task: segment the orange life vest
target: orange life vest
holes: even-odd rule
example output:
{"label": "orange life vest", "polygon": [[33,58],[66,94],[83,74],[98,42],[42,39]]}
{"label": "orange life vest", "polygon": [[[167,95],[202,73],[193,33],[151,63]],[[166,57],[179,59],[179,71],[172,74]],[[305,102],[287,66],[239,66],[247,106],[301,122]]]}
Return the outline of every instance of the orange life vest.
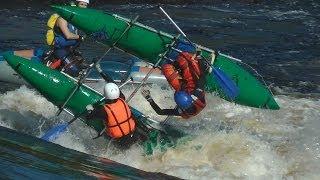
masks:
{"label": "orange life vest", "polygon": [[185,90],[186,92],[190,93],[195,90],[196,86],[196,82],[199,80],[201,73],[200,67],[199,66],[198,59],[191,54],[187,52],[181,52],[178,57],[177,59],[178,67],[181,71],[181,73],[178,72],[178,68],[177,70],[173,65],[169,64],[164,64],[162,67],[162,71],[164,75],[168,81],[171,86],[177,91],[181,90]]}
{"label": "orange life vest", "polygon": [[195,109],[195,112],[192,113],[184,112],[180,115],[185,119],[187,119],[193,116],[195,116],[201,112],[205,107],[206,105],[205,101],[205,97],[204,97],[205,95],[203,91],[200,95],[202,97],[195,97],[197,98],[193,101],[193,105]]}
{"label": "orange life vest", "polygon": [[134,132],[136,126],[135,121],[132,117],[132,114],[130,109],[126,102],[120,98],[114,103],[110,104],[106,104],[104,105],[104,109],[107,115],[106,123],[107,129],[106,127],[106,132],[110,137],[115,138],[120,138],[129,134],[133,133],[133,130]]}

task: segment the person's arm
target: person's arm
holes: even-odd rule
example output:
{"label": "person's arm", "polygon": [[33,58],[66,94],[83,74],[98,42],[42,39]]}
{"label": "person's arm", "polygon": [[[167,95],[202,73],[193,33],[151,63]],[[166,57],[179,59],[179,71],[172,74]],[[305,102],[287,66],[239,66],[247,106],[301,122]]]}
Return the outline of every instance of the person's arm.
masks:
{"label": "person's arm", "polygon": [[[115,83],[115,82],[112,78],[102,71],[100,64],[96,64],[96,68],[99,73],[103,79],[104,79],[106,83],[111,83],[109,82]],[[122,92],[121,90],[120,93],[120,98],[124,100],[126,99],[123,93]]]}
{"label": "person's arm", "polygon": [[95,108],[92,107],[92,105],[88,105],[86,108],[88,112],[88,114],[86,116],[87,119],[93,119],[97,118],[101,119],[105,119],[106,115],[105,111],[103,110],[102,106],[99,106]]}
{"label": "person's arm", "polygon": [[104,79],[106,83],[111,83],[109,82],[115,83],[113,79],[105,73],[101,72],[99,72],[99,73],[103,79]]}
{"label": "person's arm", "polygon": [[66,39],[73,40],[81,39],[80,38],[80,36],[69,31],[68,26],[68,22],[61,17],[60,16],[57,20],[57,22],[56,22],[58,27],[59,27],[61,31],[64,35]]}
{"label": "person's arm", "polygon": [[180,116],[180,113],[177,108],[173,109],[162,109],[156,104],[152,98],[151,97],[148,101],[153,109],[154,109],[157,114],[162,115]]}
{"label": "person's arm", "polygon": [[98,71],[101,76],[106,82],[107,83],[111,83],[109,82],[115,83],[113,79],[108,75],[103,72],[99,63],[97,63],[96,66],[97,71]]}
{"label": "person's arm", "polygon": [[148,90],[142,90],[141,92],[142,94],[145,98],[150,104],[153,109],[154,109],[157,114],[162,115],[166,115],[179,116],[180,114],[179,110],[177,108],[173,109],[161,109],[154,101],[150,95],[150,91]]}

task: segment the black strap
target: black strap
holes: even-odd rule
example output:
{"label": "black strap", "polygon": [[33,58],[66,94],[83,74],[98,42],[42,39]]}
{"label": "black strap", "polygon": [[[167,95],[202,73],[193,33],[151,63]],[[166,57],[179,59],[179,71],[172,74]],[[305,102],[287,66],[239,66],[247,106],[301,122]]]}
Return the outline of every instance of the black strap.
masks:
{"label": "black strap", "polygon": [[120,98],[120,99],[124,106],[126,112],[127,118],[128,116],[129,118],[125,121],[123,122],[126,122],[127,121],[129,125],[129,128],[131,134],[133,129],[131,129],[130,119],[132,118],[132,114],[131,114],[130,118],[129,115],[128,110],[126,105],[124,101]]}

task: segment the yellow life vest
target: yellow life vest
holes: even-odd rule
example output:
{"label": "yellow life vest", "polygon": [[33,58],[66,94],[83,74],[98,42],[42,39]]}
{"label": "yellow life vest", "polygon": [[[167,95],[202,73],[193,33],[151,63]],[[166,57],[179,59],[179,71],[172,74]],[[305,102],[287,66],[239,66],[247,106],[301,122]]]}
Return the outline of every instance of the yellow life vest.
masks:
{"label": "yellow life vest", "polygon": [[48,29],[46,35],[46,40],[47,44],[51,46],[52,45],[54,45],[54,41],[55,37],[54,29],[56,22],[59,17],[59,15],[55,13],[56,14],[52,14],[49,19],[47,23]]}

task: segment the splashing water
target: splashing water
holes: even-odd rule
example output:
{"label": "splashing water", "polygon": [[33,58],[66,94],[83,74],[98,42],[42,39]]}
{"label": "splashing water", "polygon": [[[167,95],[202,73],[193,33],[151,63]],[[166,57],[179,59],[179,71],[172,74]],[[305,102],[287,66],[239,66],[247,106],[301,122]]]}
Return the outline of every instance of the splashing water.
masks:
{"label": "splashing water", "polygon": [[55,111],[57,111],[57,107],[55,107],[52,103],[48,102],[45,98],[41,97],[36,91],[32,91],[25,86],[21,86],[20,88],[14,91],[10,91],[0,97],[0,109],[8,109],[12,110],[17,111],[23,114],[25,112],[30,111],[48,118],[53,116]]}
{"label": "splashing water", "polygon": [[[320,101],[316,99],[299,98],[281,95],[275,97],[281,106],[279,111],[264,110],[236,105],[216,97],[207,95],[208,106],[200,115],[188,121],[177,118],[170,118],[168,123],[173,124],[192,135],[181,139],[178,146],[165,152],[156,152],[153,156],[144,157],[142,148],[138,145],[133,145],[130,149],[120,150],[111,146],[102,138],[91,140],[95,136],[95,132],[79,121],[74,123],[66,133],[58,138],[54,143],[86,153],[108,158],[147,171],[158,171],[183,178],[190,179],[217,179],[226,178],[263,179],[304,178],[315,179],[319,178],[318,172],[320,168],[319,162],[320,154],[320,133],[317,129],[320,125],[319,119],[320,115]],[[0,106],[2,110],[14,111],[21,115],[4,118],[1,113],[0,124],[19,131],[13,122],[23,121],[22,116],[32,119],[29,123],[40,125],[32,114],[25,113],[30,111],[48,121],[53,116],[57,109],[36,92],[24,86],[16,90],[0,95]],[[172,91],[153,85],[150,90],[154,100],[164,108],[174,107]],[[131,100],[131,105],[158,120],[166,119],[157,115],[139,93]],[[128,96],[133,89],[132,87],[126,87],[123,92]],[[39,137],[42,131],[38,129],[33,135]],[[67,121],[66,116],[61,116],[59,121]],[[41,128],[49,129],[50,125]]]}

